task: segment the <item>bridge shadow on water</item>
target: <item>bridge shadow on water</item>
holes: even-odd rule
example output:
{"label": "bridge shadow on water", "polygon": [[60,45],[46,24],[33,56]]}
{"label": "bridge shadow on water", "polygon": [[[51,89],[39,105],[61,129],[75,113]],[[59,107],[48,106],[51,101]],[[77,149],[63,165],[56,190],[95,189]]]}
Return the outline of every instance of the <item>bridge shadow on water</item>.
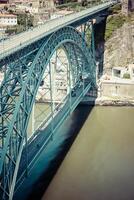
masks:
{"label": "bridge shadow on water", "polygon": [[[36,171],[41,171],[37,179],[31,185],[31,186],[26,188],[20,192],[19,196],[19,200],[23,199],[24,200],[40,200],[47,188],[53,177],[56,173],[58,169],[65,157],[70,148],[81,129],[84,124],[86,120],[89,116],[94,106],[93,104],[92,106],[86,105],[79,105],[75,110],[67,119],[62,125],[56,133],[52,141],[48,144],[46,148],[41,154],[37,164],[36,165]],[[18,199],[18,195],[15,199],[15,200]],[[43,159],[43,162],[39,161]]]}

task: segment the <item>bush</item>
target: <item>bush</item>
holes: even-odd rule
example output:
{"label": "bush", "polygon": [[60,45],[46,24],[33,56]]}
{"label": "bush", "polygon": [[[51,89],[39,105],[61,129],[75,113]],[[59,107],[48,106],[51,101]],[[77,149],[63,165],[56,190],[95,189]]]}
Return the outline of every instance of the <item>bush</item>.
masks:
{"label": "bush", "polygon": [[128,73],[124,73],[123,78],[126,79],[130,79],[130,74]]}
{"label": "bush", "polygon": [[111,8],[110,7],[110,12],[113,14],[117,14],[121,12],[121,4],[116,4],[116,5]]}
{"label": "bush", "polygon": [[123,25],[127,20],[128,19],[124,16],[120,14],[116,15],[113,15],[108,18],[107,22],[106,31],[105,38],[106,40],[110,38],[113,34],[113,32],[114,32],[119,28],[123,26]]}

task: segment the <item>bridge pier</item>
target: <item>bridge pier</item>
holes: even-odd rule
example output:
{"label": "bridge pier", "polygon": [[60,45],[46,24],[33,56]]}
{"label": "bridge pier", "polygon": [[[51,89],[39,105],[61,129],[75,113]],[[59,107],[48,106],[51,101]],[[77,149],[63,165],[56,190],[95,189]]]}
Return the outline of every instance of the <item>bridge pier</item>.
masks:
{"label": "bridge pier", "polygon": [[102,76],[103,72],[103,68],[104,56],[105,42],[105,38],[106,24],[107,16],[98,23],[93,24],[94,32],[94,36],[95,52],[95,59],[98,64],[98,71],[97,78],[100,78]]}

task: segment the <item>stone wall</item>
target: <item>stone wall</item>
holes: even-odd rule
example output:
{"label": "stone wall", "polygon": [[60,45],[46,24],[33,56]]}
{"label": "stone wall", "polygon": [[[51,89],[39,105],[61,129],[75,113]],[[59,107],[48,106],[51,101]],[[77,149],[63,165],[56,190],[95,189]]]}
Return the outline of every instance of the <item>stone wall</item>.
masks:
{"label": "stone wall", "polygon": [[120,82],[118,81],[104,81],[101,83],[100,90],[100,97],[102,96],[113,97],[128,98],[134,98],[134,82],[131,82],[126,80],[125,82],[125,80]]}

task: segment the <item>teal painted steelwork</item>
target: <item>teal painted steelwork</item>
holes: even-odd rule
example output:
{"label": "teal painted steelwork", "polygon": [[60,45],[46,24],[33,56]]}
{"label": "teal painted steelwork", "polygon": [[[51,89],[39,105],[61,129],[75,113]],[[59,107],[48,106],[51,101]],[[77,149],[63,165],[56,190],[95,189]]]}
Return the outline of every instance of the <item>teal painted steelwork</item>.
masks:
{"label": "teal painted steelwork", "polygon": [[[24,51],[22,50],[25,50],[26,54],[28,54],[28,50],[29,48],[31,52],[33,49],[33,43],[37,45],[35,45],[37,48],[38,44],[41,44],[41,40],[45,37],[48,37],[55,31],[66,26],[70,26],[77,27],[85,23],[90,20],[91,20],[104,13],[110,7],[117,3],[114,1],[105,0],[107,1],[103,2],[100,1],[98,5],[88,9],[82,10],[84,11],[78,12],[70,15],[64,16],[66,17],[56,19],[49,21],[43,25],[39,27],[37,27],[32,30],[27,31],[23,33],[19,34],[19,38],[16,36],[12,37],[14,38],[16,37],[16,45],[12,44],[12,39],[5,41],[6,44],[3,45],[6,46],[3,53],[1,51],[0,54],[0,63],[4,63],[5,57],[9,59],[9,62],[17,57],[16,56],[16,55],[20,55],[20,56],[24,55]],[[11,45],[10,47],[10,43],[11,41]],[[37,35],[35,34],[38,33]],[[21,46],[20,44],[21,41]]]}
{"label": "teal painted steelwork", "polygon": [[[77,13],[57,20],[58,26],[53,25],[49,22],[51,26],[50,30],[45,32],[45,25],[42,26],[42,33],[40,33],[35,38],[33,30],[33,37],[28,42],[26,37],[22,45],[16,44],[16,48],[5,51],[5,53],[0,55],[0,69],[4,71],[4,78],[0,88],[0,199],[4,200],[9,199],[11,200],[13,196],[15,185],[19,185],[23,177],[33,166],[38,157],[39,154],[46,144],[52,138],[55,131],[71,112],[73,111],[83,98],[90,88],[96,86],[96,74],[95,69],[96,65],[95,56],[93,23],[92,19],[105,12],[114,3],[107,1],[107,2],[92,9],[82,11],[81,13]],[[53,81],[51,75],[52,74],[50,61],[53,54],[58,48],[62,48],[67,56],[68,62],[68,84],[69,90],[60,109],[57,113],[53,106],[53,92],[52,87]],[[33,134],[31,138],[27,141],[27,128],[30,116],[37,92],[42,80],[44,74],[48,65],[49,65],[48,75],[49,75],[50,86],[51,112],[47,119],[43,122]],[[35,149],[38,152],[30,152],[29,150],[33,144],[38,138],[43,141],[39,150]],[[89,44],[86,43],[86,31],[91,32],[91,39]],[[82,34],[72,27],[79,28],[77,27],[84,24],[84,28],[81,28]],[[44,127],[47,137],[43,135],[41,131]],[[29,161],[29,153],[31,153],[31,157]]]}
{"label": "teal painted steelwork", "polygon": [[[92,57],[92,51],[88,47],[81,34],[72,27],[64,27],[50,36],[50,38],[44,42],[37,53],[33,62],[32,61],[33,56],[28,56],[24,59],[19,59],[11,64],[10,67],[7,67],[4,80],[1,87],[1,127],[0,134],[2,135],[1,158],[0,166],[1,178],[1,184],[0,186],[2,193],[1,199],[12,199],[17,176],[22,152],[24,147],[27,143],[27,128],[29,119],[31,112],[39,86],[42,80],[43,75],[50,60],[55,51],[60,47],[64,47],[66,53],[68,57],[70,67],[73,79],[73,84],[69,94],[67,95],[64,107],[60,111],[55,119],[52,109],[51,116],[53,120],[50,122],[51,126],[51,130],[49,136],[50,137],[52,133],[62,122],[76,107],[82,99],[90,87],[95,84],[95,66]],[[82,73],[88,73],[88,81],[84,80],[82,87],[80,84],[80,73],[82,76]],[[77,94],[75,98],[70,95],[72,90],[75,90]],[[33,162],[37,156],[36,154],[33,158]],[[31,166],[32,160],[27,167]],[[59,116],[59,121],[56,120]]]}

